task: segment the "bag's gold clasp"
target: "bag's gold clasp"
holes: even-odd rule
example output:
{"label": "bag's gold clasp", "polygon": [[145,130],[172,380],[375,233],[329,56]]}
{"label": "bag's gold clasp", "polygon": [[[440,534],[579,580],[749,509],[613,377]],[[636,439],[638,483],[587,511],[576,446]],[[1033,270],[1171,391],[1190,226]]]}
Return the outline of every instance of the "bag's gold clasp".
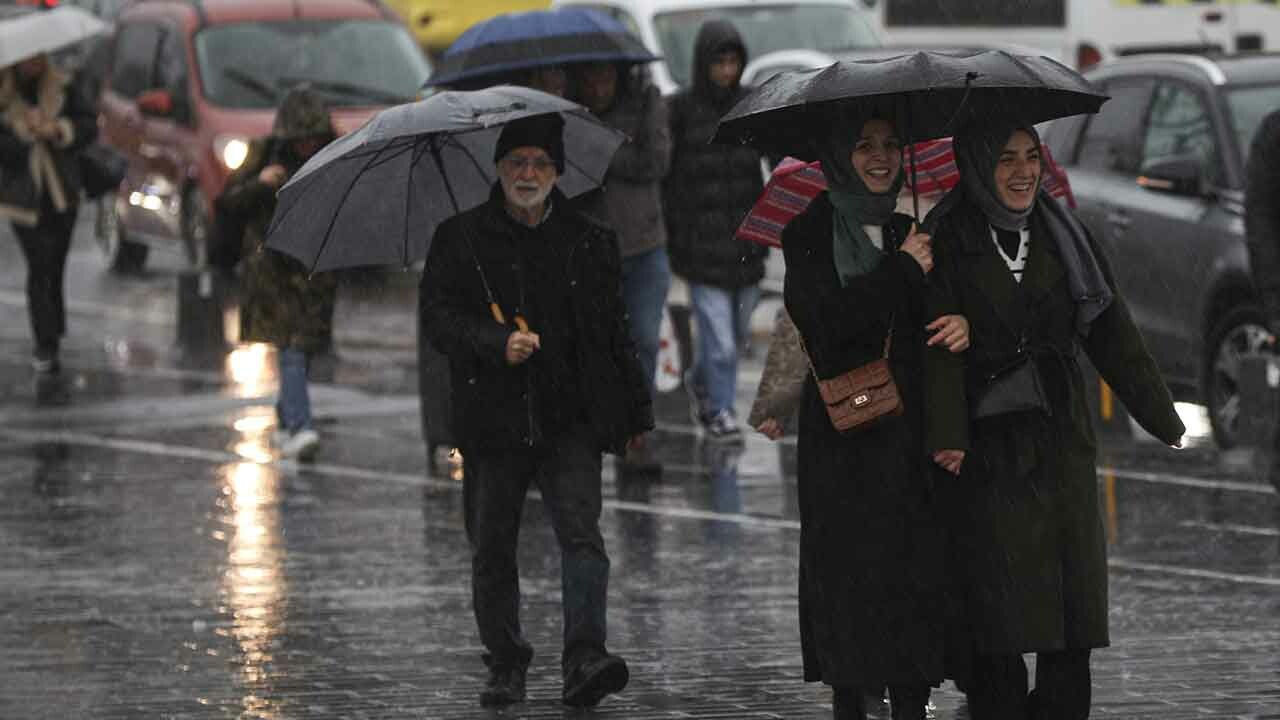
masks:
{"label": "bag's gold clasp", "polygon": [[869,403],[870,399],[868,394],[864,393],[856,396],[853,400],[855,407],[861,407]]}

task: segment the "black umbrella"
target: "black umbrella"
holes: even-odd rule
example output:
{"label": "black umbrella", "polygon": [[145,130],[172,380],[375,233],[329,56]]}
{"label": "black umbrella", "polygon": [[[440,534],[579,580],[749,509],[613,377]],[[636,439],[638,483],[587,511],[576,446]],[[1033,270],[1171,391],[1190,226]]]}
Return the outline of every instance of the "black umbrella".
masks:
{"label": "black umbrella", "polygon": [[564,118],[565,171],[556,184],[570,198],[599,186],[624,135],[600,123],[588,110],[572,102],[529,88],[499,86],[471,92],[440,92],[421,101],[382,110],[359,129],[331,143],[315,155],[282,187],[266,245],[297,258],[313,271],[365,265],[405,265],[425,258],[436,226],[449,217],[485,201],[497,177],[493,154],[502,125],[520,118],[556,112]]}
{"label": "black umbrella", "polygon": [[952,135],[969,124],[995,118],[1010,118],[1029,125],[1065,116],[1097,112],[1107,98],[1077,72],[1047,57],[1015,55],[1003,51],[943,52],[923,51],[886,59],[838,62],[824,68],[782,73],[769,79],[737,104],[722,118],[712,142],[749,145],[772,155],[788,155],[808,161],[817,159],[815,139],[825,138],[847,112],[861,113],[873,108],[895,119],[908,144]]}

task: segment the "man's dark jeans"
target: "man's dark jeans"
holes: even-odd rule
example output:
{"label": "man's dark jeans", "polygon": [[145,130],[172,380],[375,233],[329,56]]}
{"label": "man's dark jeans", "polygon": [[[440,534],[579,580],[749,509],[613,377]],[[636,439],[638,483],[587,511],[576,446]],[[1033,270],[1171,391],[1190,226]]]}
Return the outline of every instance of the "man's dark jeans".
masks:
{"label": "man's dark jeans", "polygon": [[76,218],[75,212],[57,214],[47,207],[41,213],[39,224],[32,228],[14,223],[13,227],[26,261],[28,270],[26,288],[29,318],[35,343],[38,350],[56,352],[66,328],[63,288],[64,271]]}
{"label": "man's dark jeans", "polygon": [[530,483],[537,483],[561,549],[562,595],[564,633],[562,663],[565,673],[582,661],[605,651],[606,627],[606,596],[610,564],[599,528],[601,508],[601,455],[586,425],[577,425],[565,431],[544,449],[496,453],[465,449],[464,497],[467,531],[472,551],[472,579],[473,605],[481,640],[488,651],[485,661],[491,667],[528,666],[534,650],[522,634],[519,618],[520,595],[518,582],[517,545],[521,515]]}

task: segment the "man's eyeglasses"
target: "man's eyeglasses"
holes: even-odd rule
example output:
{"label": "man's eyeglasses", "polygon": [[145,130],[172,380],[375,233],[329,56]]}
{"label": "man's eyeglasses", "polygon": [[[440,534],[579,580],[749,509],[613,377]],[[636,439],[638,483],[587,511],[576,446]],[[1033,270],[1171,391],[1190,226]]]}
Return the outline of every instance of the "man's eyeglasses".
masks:
{"label": "man's eyeglasses", "polygon": [[530,168],[539,174],[545,174],[551,171],[555,168],[555,163],[549,159],[541,158],[527,158],[512,156],[508,156],[503,158],[502,162],[509,170],[517,173],[521,173]]}

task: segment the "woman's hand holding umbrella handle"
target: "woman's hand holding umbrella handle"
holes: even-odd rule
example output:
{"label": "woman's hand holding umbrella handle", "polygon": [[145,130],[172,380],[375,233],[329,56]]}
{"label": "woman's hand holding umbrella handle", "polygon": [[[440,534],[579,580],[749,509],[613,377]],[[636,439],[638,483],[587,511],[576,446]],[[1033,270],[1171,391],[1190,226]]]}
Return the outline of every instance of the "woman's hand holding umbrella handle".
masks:
{"label": "woman's hand holding umbrella handle", "polygon": [[931,249],[931,236],[925,233],[919,232],[917,226],[913,224],[910,234],[901,247],[901,251],[907,253],[918,263],[925,275],[932,271],[933,261]]}
{"label": "woman's hand holding umbrella handle", "polygon": [[958,476],[967,452],[963,450],[941,450],[933,453],[933,461],[938,465],[952,474]]}
{"label": "woman's hand holding umbrella handle", "polygon": [[527,361],[532,354],[540,348],[540,337],[535,333],[516,331],[509,335],[506,346],[505,357],[507,364],[511,366],[517,366]]}
{"label": "woman's hand holding umbrella handle", "polygon": [[969,324],[964,315],[953,314],[940,316],[925,327],[932,334],[927,343],[928,347],[944,343],[947,350],[953,353],[963,352],[970,347]]}

